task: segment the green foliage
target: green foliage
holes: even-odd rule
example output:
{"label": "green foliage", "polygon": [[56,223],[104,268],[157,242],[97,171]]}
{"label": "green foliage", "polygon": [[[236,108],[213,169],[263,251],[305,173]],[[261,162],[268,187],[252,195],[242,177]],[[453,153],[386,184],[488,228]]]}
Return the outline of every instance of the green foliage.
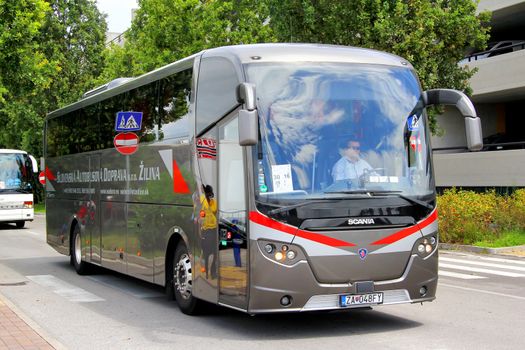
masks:
{"label": "green foliage", "polygon": [[103,62],[101,54],[104,47],[106,24],[103,16],[99,13],[93,0],[32,0],[6,1],[0,0],[0,117],[4,123],[5,129],[0,135],[0,147],[23,149],[38,157],[42,154],[42,139],[43,121],[46,113],[78,99],[88,86],[92,86],[92,80],[100,74]]}
{"label": "green foliage", "polygon": [[191,55],[205,49],[219,46],[274,41],[272,32],[268,24],[269,11],[265,1],[257,0],[209,0],[205,1],[197,0],[141,0],[130,30],[125,35],[125,42],[124,49],[113,45],[105,54],[106,68],[98,83],[103,83],[118,77],[138,75]]}
{"label": "green foliage", "polygon": [[[483,48],[486,44],[489,29],[486,25],[490,15],[486,12],[476,15],[477,2],[470,0],[352,0],[269,0],[271,7],[271,25],[280,41],[293,42],[308,42],[356,46],[376,49],[399,55],[412,63],[420,78],[423,89],[441,88],[445,87],[462,90],[471,94],[468,80],[475,72],[457,64],[463,58],[465,47]],[[436,130],[435,121],[431,114],[431,124]]]}
{"label": "green foliage", "polygon": [[49,12],[49,6],[44,0],[31,0],[9,1],[0,0],[0,118],[4,127],[0,137],[0,147],[31,149],[33,142],[33,132],[41,130],[42,125],[33,106],[33,101],[38,98],[43,91],[51,85],[53,75],[58,71],[55,63],[49,61],[42,49],[38,39],[41,29],[45,22],[45,17]]}
{"label": "green foliage", "polygon": [[445,191],[438,199],[439,228],[441,240],[448,243],[455,243],[472,244],[479,241],[496,241],[511,231],[525,231],[525,189],[519,189],[510,196],[501,196],[492,191],[481,193],[463,190],[451,189]]}
{"label": "green foliage", "polygon": [[509,247],[516,246],[525,245],[525,231],[513,230],[515,231],[506,232],[502,234],[502,236],[494,240],[485,240],[473,243],[475,246],[492,248]]}

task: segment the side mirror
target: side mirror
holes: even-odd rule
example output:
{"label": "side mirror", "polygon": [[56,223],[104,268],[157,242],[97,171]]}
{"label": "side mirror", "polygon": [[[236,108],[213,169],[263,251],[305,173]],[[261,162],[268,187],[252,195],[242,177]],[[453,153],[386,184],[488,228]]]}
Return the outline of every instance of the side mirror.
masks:
{"label": "side mirror", "polygon": [[237,88],[237,100],[244,105],[243,109],[239,111],[239,115],[238,119],[239,125],[239,144],[242,146],[249,146],[256,145],[258,141],[258,114],[256,108],[256,98],[255,85],[248,83],[240,83]]}
{"label": "side mirror", "polygon": [[483,147],[483,143],[481,122],[470,99],[466,95],[460,91],[449,89],[434,89],[423,92],[423,99],[426,106],[442,104],[447,105],[453,105],[460,111],[463,116],[465,121],[465,125],[467,142],[467,146],[470,151],[480,151]]}
{"label": "side mirror", "polygon": [[36,173],[38,172],[38,165],[36,159],[31,155],[29,155],[30,160],[31,158],[32,168],[33,172]]}

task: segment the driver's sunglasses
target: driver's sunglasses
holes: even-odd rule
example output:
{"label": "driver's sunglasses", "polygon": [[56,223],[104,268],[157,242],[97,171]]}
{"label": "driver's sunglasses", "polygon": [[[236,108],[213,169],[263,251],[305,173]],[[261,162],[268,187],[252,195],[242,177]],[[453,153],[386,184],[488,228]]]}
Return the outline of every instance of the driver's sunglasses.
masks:
{"label": "driver's sunglasses", "polygon": [[360,150],[360,146],[348,146],[349,149],[358,150]]}

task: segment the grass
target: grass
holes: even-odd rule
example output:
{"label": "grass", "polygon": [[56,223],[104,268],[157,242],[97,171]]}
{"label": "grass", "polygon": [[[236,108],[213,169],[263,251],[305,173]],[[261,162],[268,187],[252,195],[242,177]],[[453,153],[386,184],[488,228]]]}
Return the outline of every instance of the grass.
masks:
{"label": "grass", "polygon": [[475,246],[481,247],[496,248],[516,246],[525,245],[525,231],[514,230],[516,231],[512,231],[506,232],[500,237],[494,240],[485,240],[474,243]]}
{"label": "grass", "polygon": [[45,214],[45,204],[43,203],[36,203],[34,207],[34,212],[36,213]]}

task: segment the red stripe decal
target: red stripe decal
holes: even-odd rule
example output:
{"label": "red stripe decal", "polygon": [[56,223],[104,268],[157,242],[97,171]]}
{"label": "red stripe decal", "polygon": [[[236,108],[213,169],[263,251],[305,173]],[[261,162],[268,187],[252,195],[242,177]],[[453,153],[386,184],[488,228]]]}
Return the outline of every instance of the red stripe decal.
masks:
{"label": "red stripe decal", "polygon": [[317,233],[301,230],[294,227],[277,221],[267,217],[257,212],[252,211],[250,214],[250,221],[276,230],[303,238],[309,240],[319,243],[334,247],[350,247],[355,246],[355,244],[348,242],[343,241],[330,237]]}
{"label": "red stripe decal", "polygon": [[390,244],[400,240],[412,234],[421,230],[432,223],[437,219],[437,210],[434,210],[429,216],[422,221],[413,226],[407,228],[397,232],[391,235],[374,242],[370,245],[381,245]]}
{"label": "red stripe decal", "polygon": [[183,176],[179,169],[179,168],[175,160],[173,160],[173,182],[174,186],[173,189],[174,193],[186,194],[190,194],[191,193],[189,188],[186,182],[185,181]]}

